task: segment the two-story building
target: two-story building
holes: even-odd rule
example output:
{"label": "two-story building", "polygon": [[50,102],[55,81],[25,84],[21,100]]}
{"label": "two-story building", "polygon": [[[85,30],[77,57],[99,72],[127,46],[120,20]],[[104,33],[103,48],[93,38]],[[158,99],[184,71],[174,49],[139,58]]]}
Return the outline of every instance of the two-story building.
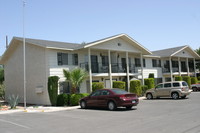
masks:
{"label": "two-story building", "polygon": [[[78,67],[88,70],[89,76],[82,84],[79,91],[82,93],[91,92],[92,88],[92,82],[104,82],[106,88],[112,88],[112,81],[126,81],[127,85],[127,89],[129,92],[130,85],[129,87],[130,80],[140,79],[144,84],[144,78],[148,78],[149,73],[153,73],[158,82],[173,80],[173,75],[195,75],[195,60],[200,58],[189,46],[185,46],[176,48],[151,52],[132,38],[125,34],[121,34],[88,43],[81,44],[67,43],[26,38],[26,81],[27,103],[40,104],[50,104],[47,87],[48,77],[51,76],[59,76],[59,93],[69,93],[70,83],[66,82],[63,73],[63,69],[71,70]],[[23,49],[23,38],[14,37],[11,42],[8,48],[3,55],[0,64],[4,64],[6,92],[6,97],[11,94],[15,94],[20,96],[22,103],[24,94],[23,87],[24,82]]]}

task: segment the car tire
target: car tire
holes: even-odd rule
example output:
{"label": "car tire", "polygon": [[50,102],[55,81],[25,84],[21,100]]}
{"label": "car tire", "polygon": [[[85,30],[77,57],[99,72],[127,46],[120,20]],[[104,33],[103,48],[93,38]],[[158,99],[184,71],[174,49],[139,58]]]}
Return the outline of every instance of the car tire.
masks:
{"label": "car tire", "polygon": [[127,106],[126,108],[127,110],[131,110],[132,108],[132,106]]}
{"label": "car tire", "polygon": [[116,105],[113,101],[109,101],[107,105],[109,110],[113,111],[116,110]]}
{"label": "car tire", "polygon": [[198,90],[196,89],[198,88],[194,87],[191,89],[195,92]]}
{"label": "car tire", "polygon": [[177,100],[179,98],[179,94],[177,92],[173,92],[175,93],[172,93],[171,97],[175,100]]}
{"label": "car tire", "polygon": [[146,97],[148,100],[153,99],[153,97],[151,93],[147,93],[146,96]]}
{"label": "car tire", "polygon": [[80,103],[81,109],[86,109],[87,107],[86,101],[83,101],[83,99]]}

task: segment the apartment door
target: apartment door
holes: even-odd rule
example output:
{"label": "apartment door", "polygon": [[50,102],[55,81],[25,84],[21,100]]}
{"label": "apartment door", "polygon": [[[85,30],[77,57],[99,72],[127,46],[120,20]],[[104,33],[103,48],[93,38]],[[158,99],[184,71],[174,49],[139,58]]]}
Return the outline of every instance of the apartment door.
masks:
{"label": "apartment door", "polygon": [[122,66],[123,72],[126,72],[126,58],[121,58]]}
{"label": "apartment door", "polygon": [[91,55],[91,65],[92,73],[98,73],[98,59],[97,55]]}

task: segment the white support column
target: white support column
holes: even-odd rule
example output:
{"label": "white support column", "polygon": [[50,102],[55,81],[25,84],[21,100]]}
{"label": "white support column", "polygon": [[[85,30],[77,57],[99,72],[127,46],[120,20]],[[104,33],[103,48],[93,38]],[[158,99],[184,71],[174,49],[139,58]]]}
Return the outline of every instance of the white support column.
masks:
{"label": "white support column", "polygon": [[193,59],[194,65],[194,75],[196,78],[196,63],[195,58]]}
{"label": "white support column", "polygon": [[126,59],[127,73],[127,82],[128,92],[130,92],[130,84],[129,71],[129,65],[128,52],[126,52]]}
{"label": "white support column", "polygon": [[181,70],[182,72],[181,68],[181,64],[180,57],[178,57],[179,69],[179,76],[181,76]]}
{"label": "white support column", "polygon": [[88,49],[88,60],[89,74],[89,80],[90,92],[92,92],[92,76],[91,63],[91,51],[89,47]]}
{"label": "white support column", "polygon": [[173,81],[173,73],[172,66],[172,62],[171,55],[169,59],[170,67],[170,73],[171,81]]}
{"label": "white support column", "polygon": [[112,72],[111,63],[111,59],[110,50],[108,50],[108,54],[109,66],[109,70],[110,84],[110,88],[114,87],[113,86],[113,84],[112,81],[113,83],[112,78]]}
{"label": "white support column", "polygon": [[189,63],[188,58],[186,58],[187,68],[187,73],[188,77],[190,75],[189,72],[190,74],[189,69]]}
{"label": "white support column", "polygon": [[141,67],[141,71],[142,81],[142,85],[144,85],[144,81],[143,70],[143,56],[141,52],[140,57]]}

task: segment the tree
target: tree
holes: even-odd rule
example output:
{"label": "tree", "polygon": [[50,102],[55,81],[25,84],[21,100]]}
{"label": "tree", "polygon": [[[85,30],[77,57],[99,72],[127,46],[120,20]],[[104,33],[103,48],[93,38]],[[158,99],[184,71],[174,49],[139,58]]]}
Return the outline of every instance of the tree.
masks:
{"label": "tree", "polygon": [[63,68],[63,73],[66,79],[66,81],[67,81],[71,82],[72,86],[71,91],[72,94],[77,93],[78,88],[79,88],[81,83],[88,77],[88,73],[83,69],[79,68],[75,68],[77,69],[73,69],[72,71],[64,70]]}
{"label": "tree", "polygon": [[198,50],[197,48],[195,51],[199,56],[200,54],[200,46]]}

